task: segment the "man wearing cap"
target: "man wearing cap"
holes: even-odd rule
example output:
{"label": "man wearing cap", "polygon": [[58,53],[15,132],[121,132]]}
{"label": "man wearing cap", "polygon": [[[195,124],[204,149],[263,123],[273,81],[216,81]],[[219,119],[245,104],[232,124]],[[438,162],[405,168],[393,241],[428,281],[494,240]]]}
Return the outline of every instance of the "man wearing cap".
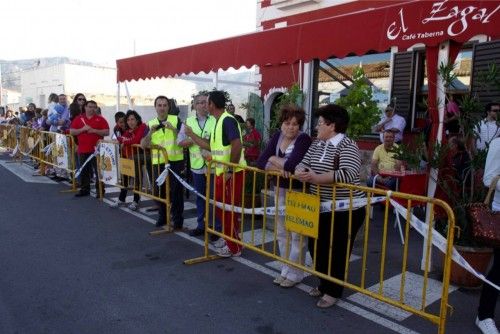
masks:
{"label": "man wearing cap", "polygon": [[381,120],[374,128],[374,132],[380,132],[380,141],[384,144],[384,132],[389,131],[393,132],[395,135],[395,143],[400,144],[403,140],[403,133],[406,126],[406,120],[400,116],[395,113],[395,108],[393,104],[389,104],[386,108]]}

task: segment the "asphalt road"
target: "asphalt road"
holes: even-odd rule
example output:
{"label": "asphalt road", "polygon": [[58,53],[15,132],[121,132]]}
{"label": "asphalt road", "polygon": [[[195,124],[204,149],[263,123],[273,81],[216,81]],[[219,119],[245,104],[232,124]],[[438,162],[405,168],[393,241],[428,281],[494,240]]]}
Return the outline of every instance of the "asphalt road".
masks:
{"label": "asphalt road", "polygon": [[[0,165],[0,334],[23,333],[217,333],[225,332],[244,333],[383,333],[406,332],[434,333],[437,328],[414,315],[398,321],[362,305],[351,302],[325,310],[315,308],[315,300],[304,292],[305,288],[283,289],[271,284],[273,271],[264,265],[269,261],[247,251],[240,260],[225,259],[189,266],[183,264],[183,260],[201,256],[202,247],[184,233],[171,234],[154,237],[147,235],[154,225],[123,210],[114,210],[92,198],[74,198],[71,193],[61,193],[69,187],[60,183],[27,183]],[[477,333],[473,324],[479,291],[457,291],[450,293],[450,302],[455,309],[448,322],[448,333]],[[315,283],[315,279],[310,277],[304,282],[312,287]],[[430,309],[438,307],[439,301],[431,305]],[[194,212],[187,212],[187,218],[194,216]],[[346,297],[353,293],[346,290]]]}

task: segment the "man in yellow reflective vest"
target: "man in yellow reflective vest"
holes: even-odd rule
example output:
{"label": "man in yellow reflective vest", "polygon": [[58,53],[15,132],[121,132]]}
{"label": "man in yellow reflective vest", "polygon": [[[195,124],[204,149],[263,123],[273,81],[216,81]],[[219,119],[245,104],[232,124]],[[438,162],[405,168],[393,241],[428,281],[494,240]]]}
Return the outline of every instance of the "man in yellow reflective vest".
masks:
{"label": "man in yellow reflective vest", "polygon": [[[190,166],[195,190],[202,195],[206,194],[206,181],[207,166],[205,158],[207,151],[201,149],[199,145],[195,144],[193,140],[185,135],[185,125],[183,125],[178,136],[178,142],[181,147],[187,147],[189,150]],[[208,140],[216,124],[216,120],[213,116],[208,114],[207,103],[208,95],[199,94],[194,97],[193,104],[196,114],[187,118],[185,124],[190,127],[193,132],[200,137]],[[189,232],[190,236],[196,236],[203,235],[205,231],[205,200],[197,195],[196,201],[197,213],[197,227]],[[211,191],[213,191],[213,186],[214,176],[212,175],[210,179],[211,183]],[[212,206],[210,206],[210,217],[212,217]],[[209,218],[209,223],[212,223],[212,219]]]}
{"label": "man in yellow reflective vest", "polygon": [[[165,96],[158,96],[153,103],[158,116],[148,122],[149,132],[141,141],[141,145],[147,148],[152,144],[160,146],[166,149],[168,157],[168,163],[172,171],[179,175],[182,171],[184,167],[183,150],[177,143],[177,136],[182,124],[177,115],[169,115],[174,102]],[[173,228],[178,230],[183,228],[183,213],[184,209],[183,188],[177,179],[169,172],[169,177],[171,209],[171,215]],[[148,168],[148,173],[153,173],[150,176],[155,187],[156,187],[156,180],[161,172],[165,169],[165,159],[159,150],[151,150],[151,160],[152,168]],[[159,208],[159,216],[155,226],[159,227],[166,224],[166,206],[163,202],[158,202]],[[165,198],[166,194],[166,182],[158,189],[154,189],[157,195],[159,192],[161,198]]]}
{"label": "man in yellow reflective vest", "polygon": [[[245,167],[246,163],[243,154],[243,150],[240,126],[234,117],[224,110],[226,101],[223,91],[210,91],[208,98],[208,112],[215,117],[216,123],[209,140],[203,138],[195,134],[192,128],[188,126],[185,127],[185,133],[198,145],[203,149],[210,150],[211,159],[215,161],[235,163]],[[224,202],[230,206],[241,207],[243,195],[243,175],[244,171],[240,168],[226,168],[226,166],[221,164],[215,164],[215,198],[217,202]],[[234,239],[239,240],[239,214],[229,210],[223,211],[219,208],[216,208],[216,215],[222,223],[223,234]],[[228,239],[220,239],[214,244],[218,249],[217,254],[222,257],[241,256],[241,246],[234,242]]]}

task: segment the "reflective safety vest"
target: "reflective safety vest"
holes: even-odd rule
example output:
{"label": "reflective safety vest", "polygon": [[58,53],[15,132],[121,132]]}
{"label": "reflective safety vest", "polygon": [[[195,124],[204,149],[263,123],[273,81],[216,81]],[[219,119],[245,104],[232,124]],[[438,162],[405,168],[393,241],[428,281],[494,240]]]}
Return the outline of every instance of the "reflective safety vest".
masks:
{"label": "reflective safety vest", "polygon": [[[157,145],[162,147],[166,149],[169,161],[182,161],[184,157],[183,154],[183,149],[177,145],[176,140],[176,136],[173,131],[168,129],[166,127],[156,131],[152,133],[151,140],[151,144]],[[151,152],[151,160],[153,165],[165,163],[165,159],[159,150],[154,150],[154,148]],[[179,121],[178,117],[174,115],[168,115],[167,121],[171,123],[174,128],[176,128]],[[158,118],[149,121],[147,125],[151,128],[160,124]]]}
{"label": "reflective safety vest", "polygon": [[[189,126],[196,135],[204,139],[210,139],[210,136],[214,128],[216,123],[216,119],[209,114],[202,129],[199,124],[196,116],[191,116],[186,119],[186,125]],[[201,169],[207,164],[201,153],[201,150],[199,146],[194,144],[189,147],[190,163],[192,169]]]}
{"label": "reflective safety vest", "polygon": [[[226,117],[230,117],[234,119],[232,115],[227,112],[224,112],[217,121],[214,129],[211,136],[210,141],[210,146],[211,150],[212,160],[217,161],[226,162],[230,162],[231,150],[231,144],[224,146],[223,141],[223,122]],[[225,165],[216,164],[216,169],[215,171],[216,175],[221,175],[226,167]],[[241,160],[237,163],[241,166],[246,166],[246,162],[244,158],[243,147],[242,149],[240,159]],[[239,123],[235,120],[238,125],[238,129],[240,136],[240,140],[242,140],[241,130],[239,126]],[[235,172],[241,171],[243,168],[236,168]]]}

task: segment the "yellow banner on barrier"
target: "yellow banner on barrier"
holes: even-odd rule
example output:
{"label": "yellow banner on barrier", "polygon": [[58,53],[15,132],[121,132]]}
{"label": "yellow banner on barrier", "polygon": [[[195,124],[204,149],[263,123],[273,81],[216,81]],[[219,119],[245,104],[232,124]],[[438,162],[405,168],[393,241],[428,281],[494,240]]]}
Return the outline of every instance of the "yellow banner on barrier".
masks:
{"label": "yellow banner on barrier", "polygon": [[121,158],[119,160],[120,167],[120,171],[122,175],[124,175],[135,178],[135,171],[134,164],[134,160],[131,159]]}
{"label": "yellow banner on barrier", "polygon": [[314,195],[290,191],[287,190],[285,200],[286,205],[285,210],[285,225],[288,230],[314,238],[318,237],[319,214],[320,210],[320,198]]}

